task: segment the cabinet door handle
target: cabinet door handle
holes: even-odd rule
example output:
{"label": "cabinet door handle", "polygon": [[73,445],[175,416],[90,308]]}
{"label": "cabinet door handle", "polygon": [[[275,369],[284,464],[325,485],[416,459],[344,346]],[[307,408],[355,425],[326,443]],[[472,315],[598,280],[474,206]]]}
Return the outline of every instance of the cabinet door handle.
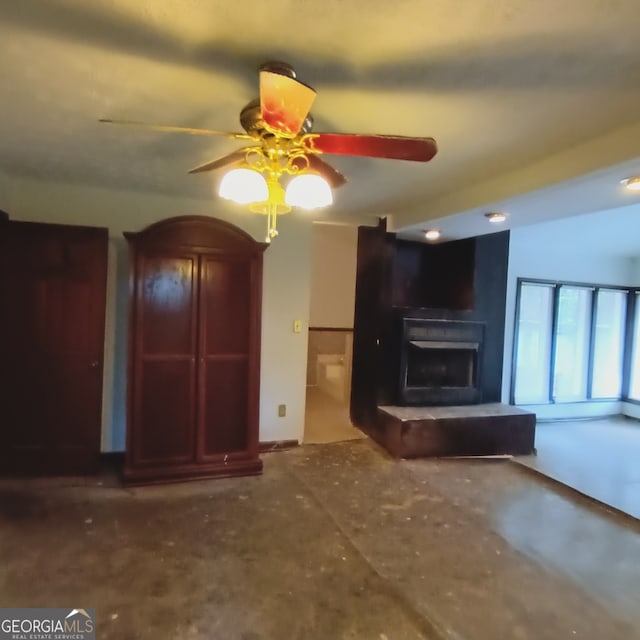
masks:
{"label": "cabinet door handle", "polygon": [[91,361],[89,365],[92,369],[98,368],[99,364],[99,361],[95,360],[93,361]]}

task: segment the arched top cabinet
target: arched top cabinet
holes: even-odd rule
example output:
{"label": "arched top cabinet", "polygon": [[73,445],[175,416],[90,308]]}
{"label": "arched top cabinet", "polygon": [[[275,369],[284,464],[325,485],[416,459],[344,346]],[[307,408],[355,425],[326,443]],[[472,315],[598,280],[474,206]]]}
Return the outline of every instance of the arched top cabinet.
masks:
{"label": "arched top cabinet", "polygon": [[130,483],[156,482],[199,477],[242,475],[260,473],[262,466],[258,453],[260,327],[261,323],[262,257],[267,244],[257,242],[242,230],[224,221],[202,216],[186,216],[163,220],[135,233],[125,233],[130,252],[130,296],[127,447],[125,478]]}

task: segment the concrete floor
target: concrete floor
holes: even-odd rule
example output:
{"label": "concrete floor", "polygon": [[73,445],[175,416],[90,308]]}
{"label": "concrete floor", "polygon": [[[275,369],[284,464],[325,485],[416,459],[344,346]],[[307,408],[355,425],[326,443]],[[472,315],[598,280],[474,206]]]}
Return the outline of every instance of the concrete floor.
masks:
{"label": "concrete floor", "polygon": [[536,455],[518,457],[515,461],[527,467],[635,518],[640,520],[640,421],[619,416],[594,420],[541,422],[536,425]]}
{"label": "concrete floor", "polygon": [[265,455],[265,473],[259,477],[206,481],[124,490],[107,478],[99,481],[0,480],[0,605],[7,606],[96,607],[100,639],[319,640],[358,638],[385,640],[446,638],[483,640],[640,639],[640,529],[635,520],[618,516],[538,478],[509,461],[439,460],[394,461],[367,439],[335,444],[313,445]]}

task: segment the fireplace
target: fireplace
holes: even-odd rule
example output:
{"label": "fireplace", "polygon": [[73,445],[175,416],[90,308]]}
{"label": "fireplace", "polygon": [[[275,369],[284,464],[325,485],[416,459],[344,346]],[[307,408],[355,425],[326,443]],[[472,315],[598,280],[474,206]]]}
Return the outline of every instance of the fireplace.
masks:
{"label": "fireplace", "polygon": [[459,405],[480,403],[482,399],[480,374],[484,331],[484,323],[474,322],[413,318],[403,318],[399,395],[401,405]]}

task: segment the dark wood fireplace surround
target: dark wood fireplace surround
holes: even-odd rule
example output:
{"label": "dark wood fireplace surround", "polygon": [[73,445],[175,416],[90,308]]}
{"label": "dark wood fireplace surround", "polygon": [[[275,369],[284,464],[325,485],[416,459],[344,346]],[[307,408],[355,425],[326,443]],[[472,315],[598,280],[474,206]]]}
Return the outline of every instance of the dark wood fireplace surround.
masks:
{"label": "dark wood fireplace surround", "polygon": [[398,239],[395,234],[386,231],[386,223],[382,219],[378,227],[359,227],[351,403],[351,421],[397,457],[457,455],[525,454],[534,451],[535,414],[501,403],[502,368],[509,231],[435,245]]}

